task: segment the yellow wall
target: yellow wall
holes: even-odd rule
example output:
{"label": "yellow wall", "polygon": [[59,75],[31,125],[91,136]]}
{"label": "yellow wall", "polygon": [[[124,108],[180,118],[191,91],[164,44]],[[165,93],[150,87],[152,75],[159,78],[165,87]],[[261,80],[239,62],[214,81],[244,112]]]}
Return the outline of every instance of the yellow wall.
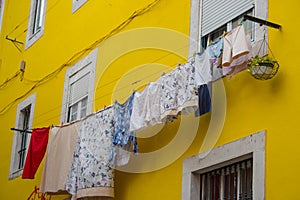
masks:
{"label": "yellow wall", "polygon": [[[299,69],[297,55],[300,43],[297,39],[297,1],[285,5],[280,0],[269,0],[269,20],[283,25],[282,31],[269,28],[269,41],[272,50],[280,65],[279,73],[272,79],[267,81],[254,80],[247,72],[243,72],[229,80],[224,77],[222,82],[214,84],[214,88],[225,86],[226,98],[223,103],[226,107],[226,117],[224,123],[217,124],[221,127],[220,137],[212,146],[218,146],[251,134],[263,129],[267,129],[266,166],[266,199],[297,199],[299,159],[300,151],[298,144],[300,139],[298,121],[299,105],[299,94],[298,79]],[[0,90],[0,109],[30,89],[35,84],[27,80],[37,80],[50,73],[63,64],[77,52],[87,47],[107,34],[125,20],[135,11],[149,4],[151,0],[140,0],[122,1],[110,0],[102,1],[90,0],[73,15],[71,11],[71,1],[48,0],[44,35],[31,47],[21,53],[9,41],[5,40],[5,36],[25,42],[30,4],[30,0],[22,1],[6,1],[0,43],[0,84],[17,72],[21,59],[26,61],[26,68],[23,81],[16,79]],[[122,102],[129,96],[133,89],[141,89],[150,81],[155,81],[163,71],[168,72],[179,62],[183,63],[187,58],[188,46],[190,1],[173,1],[161,0],[149,11],[134,19],[118,34],[99,44],[95,86],[96,91],[94,99],[93,111],[98,110],[118,99]],[[181,199],[181,175],[183,159],[199,152],[210,123],[211,113],[198,118],[184,116],[160,130],[160,126],[153,127],[140,134],[139,145],[141,155],[171,146],[164,153],[151,157],[151,162],[146,166],[139,162],[135,171],[146,171],[150,168],[162,168],[153,172],[135,173],[117,172],[115,187],[116,199],[173,199]],[[39,183],[42,169],[41,165],[34,180],[23,180],[19,177],[8,182],[8,176],[13,137],[13,132],[9,129],[15,125],[17,105],[25,98],[19,100],[0,116],[1,149],[0,154],[0,199],[26,199]],[[37,93],[36,105],[34,113],[33,127],[40,127],[59,123],[60,118],[65,70],[68,66],[56,76],[29,94]],[[221,103],[223,99],[214,93],[215,102]],[[215,109],[221,113],[222,105],[216,105]],[[130,84],[138,80],[138,84]]]}

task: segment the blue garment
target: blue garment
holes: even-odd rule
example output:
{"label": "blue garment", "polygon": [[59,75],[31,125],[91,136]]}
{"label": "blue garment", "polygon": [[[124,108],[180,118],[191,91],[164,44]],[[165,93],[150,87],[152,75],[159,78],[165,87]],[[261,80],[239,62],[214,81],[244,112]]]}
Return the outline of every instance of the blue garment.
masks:
{"label": "blue garment", "polygon": [[115,145],[120,145],[118,146],[123,147],[126,145],[131,142],[133,143],[133,150],[136,155],[138,153],[138,149],[137,144],[135,133],[129,131],[130,125],[130,119],[132,112],[133,101],[134,97],[134,93],[132,93],[132,94],[123,104],[119,104],[116,100],[114,104],[115,108],[115,115],[114,134],[112,143]]}
{"label": "blue garment", "polygon": [[211,61],[212,63],[216,63],[218,59],[219,58],[220,58],[223,52],[223,37],[220,37],[207,48],[209,48],[209,52],[211,57]]}
{"label": "blue garment", "polygon": [[[210,91],[207,84],[203,84],[205,85],[201,85],[198,89],[198,97],[199,105],[198,109],[195,114],[196,116],[200,116],[206,113],[211,111],[211,98]],[[211,87],[211,84],[210,85]]]}

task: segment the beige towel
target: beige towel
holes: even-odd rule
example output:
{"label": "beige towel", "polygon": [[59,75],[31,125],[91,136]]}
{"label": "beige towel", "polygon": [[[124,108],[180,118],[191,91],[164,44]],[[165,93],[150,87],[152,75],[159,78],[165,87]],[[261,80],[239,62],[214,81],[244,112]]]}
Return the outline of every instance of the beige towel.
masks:
{"label": "beige towel", "polygon": [[58,194],[62,194],[67,193],[65,189],[65,185],[67,178],[73,159],[73,155],[78,137],[81,121],[79,121],[60,127],[55,127],[51,129],[50,137],[48,145],[47,150],[43,172],[41,182],[40,188],[40,192],[45,193]]}

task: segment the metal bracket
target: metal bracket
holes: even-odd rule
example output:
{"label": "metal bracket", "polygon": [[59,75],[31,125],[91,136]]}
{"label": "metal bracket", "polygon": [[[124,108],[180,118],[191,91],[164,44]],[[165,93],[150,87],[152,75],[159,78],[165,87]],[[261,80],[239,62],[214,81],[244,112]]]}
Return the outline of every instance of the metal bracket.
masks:
{"label": "metal bracket", "polygon": [[24,130],[13,128],[10,129],[13,131],[18,131],[22,133],[27,133],[31,134],[33,132],[28,130]]}
{"label": "metal bracket", "polygon": [[260,24],[261,25],[265,25],[273,28],[280,29],[281,29],[281,25],[271,22],[270,22],[266,20],[260,19],[252,16],[246,15],[244,15],[243,18],[244,21],[247,20],[255,22]]}
{"label": "metal bracket", "polygon": [[23,46],[24,43],[16,40],[16,38],[14,39],[9,38],[7,34],[5,39],[9,40],[10,41],[15,43],[22,44]]}

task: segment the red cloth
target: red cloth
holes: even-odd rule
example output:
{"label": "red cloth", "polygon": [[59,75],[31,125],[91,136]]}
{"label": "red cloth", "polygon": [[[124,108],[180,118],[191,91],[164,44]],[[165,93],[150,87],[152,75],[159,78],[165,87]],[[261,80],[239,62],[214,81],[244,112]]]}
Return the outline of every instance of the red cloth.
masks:
{"label": "red cloth", "polygon": [[33,179],[38,168],[43,158],[47,148],[49,131],[50,127],[46,127],[48,128],[40,128],[34,129],[33,128],[28,151],[26,158],[25,164],[22,176],[23,179]]}

